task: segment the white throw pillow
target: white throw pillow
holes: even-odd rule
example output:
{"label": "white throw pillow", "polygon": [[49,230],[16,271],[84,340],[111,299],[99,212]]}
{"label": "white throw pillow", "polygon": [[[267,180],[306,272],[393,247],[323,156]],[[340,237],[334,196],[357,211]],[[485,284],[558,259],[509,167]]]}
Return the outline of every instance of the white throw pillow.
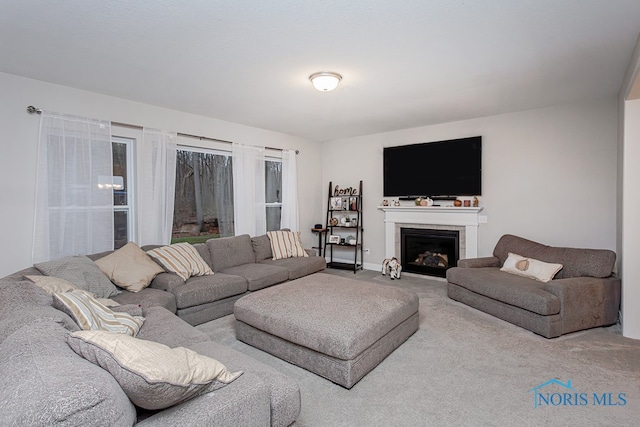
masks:
{"label": "white throw pillow", "polygon": [[502,271],[537,280],[545,283],[553,279],[554,276],[563,268],[563,264],[548,263],[531,258],[527,258],[519,255],[518,254],[508,253],[508,257],[500,270]]}
{"label": "white throw pillow", "polygon": [[38,275],[28,275],[24,277],[31,281],[51,295],[57,292],[69,292],[75,290],[79,288],[72,283],[64,279],[59,278],[54,276]]}
{"label": "white throw pillow", "polygon": [[91,362],[107,370],[116,380],[133,403],[145,409],[162,409],[187,400],[198,395],[218,389],[232,382],[241,375],[242,371],[232,373],[227,370],[226,366],[216,360],[182,347],[172,348],[156,342],[138,339],[120,334],[115,334],[103,331],[77,331],[69,335],[67,341],[74,351]]}

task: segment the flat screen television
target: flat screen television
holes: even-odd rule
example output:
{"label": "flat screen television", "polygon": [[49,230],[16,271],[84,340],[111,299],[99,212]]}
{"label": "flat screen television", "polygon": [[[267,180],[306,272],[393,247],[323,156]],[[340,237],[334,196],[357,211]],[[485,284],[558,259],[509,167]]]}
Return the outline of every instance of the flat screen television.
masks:
{"label": "flat screen television", "polygon": [[482,140],[481,136],[467,138],[389,147],[385,147],[383,151],[383,167],[384,197],[390,197],[415,198],[420,196],[435,197],[473,196],[482,194]]}

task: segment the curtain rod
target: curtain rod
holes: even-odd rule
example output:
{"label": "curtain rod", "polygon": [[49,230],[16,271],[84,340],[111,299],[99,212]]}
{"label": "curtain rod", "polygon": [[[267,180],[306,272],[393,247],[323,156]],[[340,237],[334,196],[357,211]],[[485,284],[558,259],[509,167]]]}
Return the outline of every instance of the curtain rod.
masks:
{"label": "curtain rod", "polygon": [[[234,143],[231,141],[223,140],[204,136],[200,136],[186,133],[177,132],[177,135],[180,136],[198,139],[231,144]],[[139,129],[143,129],[143,126],[138,125],[119,122],[111,121],[111,124],[118,126]],[[40,114],[44,111],[41,109],[31,105],[27,107],[27,112],[31,114]],[[265,149],[280,151],[284,151],[285,149],[273,147],[265,147]],[[294,153],[299,154],[299,150],[296,149]]]}

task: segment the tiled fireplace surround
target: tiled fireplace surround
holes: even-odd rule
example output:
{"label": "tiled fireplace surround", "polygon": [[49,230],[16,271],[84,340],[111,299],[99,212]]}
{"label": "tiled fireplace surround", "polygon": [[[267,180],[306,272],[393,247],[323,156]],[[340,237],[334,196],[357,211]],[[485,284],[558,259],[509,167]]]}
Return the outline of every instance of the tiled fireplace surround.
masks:
{"label": "tiled fireplace surround", "polygon": [[400,228],[409,228],[459,231],[459,253],[461,259],[477,257],[479,214],[483,208],[479,207],[429,207],[407,206],[379,206],[385,213],[385,258],[395,257],[400,258],[401,248]]}

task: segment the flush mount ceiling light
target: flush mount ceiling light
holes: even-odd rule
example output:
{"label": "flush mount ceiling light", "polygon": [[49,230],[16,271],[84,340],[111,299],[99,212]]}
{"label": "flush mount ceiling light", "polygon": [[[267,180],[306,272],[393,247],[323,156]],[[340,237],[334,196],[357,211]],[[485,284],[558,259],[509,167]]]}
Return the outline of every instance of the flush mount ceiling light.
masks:
{"label": "flush mount ceiling light", "polygon": [[317,90],[325,92],[335,90],[342,78],[340,74],[333,72],[318,72],[311,75],[309,79]]}

